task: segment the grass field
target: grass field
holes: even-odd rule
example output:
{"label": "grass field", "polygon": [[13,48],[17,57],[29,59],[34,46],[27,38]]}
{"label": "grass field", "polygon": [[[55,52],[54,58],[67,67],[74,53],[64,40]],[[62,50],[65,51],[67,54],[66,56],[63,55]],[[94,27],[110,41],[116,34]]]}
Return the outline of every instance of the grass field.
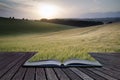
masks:
{"label": "grass field", "polygon": [[7,36],[5,35],[9,36],[7,35],[12,36],[16,36],[24,34],[29,34],[42,33],[53,32],[62,30],[74,28],[69,26],[64,25],[60,25],[47,23],[42,22],[38,21],[33,21],[19,20],[0,20],[0,36]]}
{"label": "grass field", "polygon": [[[32,61],[36,60],[49,59],[57,59],[63,61],[69,58],[80,58],[84,59],[93,60],[87,53],[90,52],[120,52],[120,23],[116,23],[104,25],[89,27],[82,28],[78,28],[70,26],[61,25],[48,23],[28,21],[27,22],[23,22],[11,24],[5,24],[4,21],[2,22],[0,22],[0,29],[0,51],[2,52],[6,52],[14,51],[12,52],[21,51],[28,52],[33,51],[38,52],[32,59]],[[29,27],[30,25],[30,29]],[[12,30],[11,28],[12,26]]]}

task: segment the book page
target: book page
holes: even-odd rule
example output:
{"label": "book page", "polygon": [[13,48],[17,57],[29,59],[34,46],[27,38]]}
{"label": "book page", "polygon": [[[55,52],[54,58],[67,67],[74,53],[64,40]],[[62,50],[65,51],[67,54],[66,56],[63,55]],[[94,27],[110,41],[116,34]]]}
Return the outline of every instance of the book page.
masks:
{"label": "book page", "polygon": [[24,64],[24,66],[60,66],[61,64],[62,63],[56,60],[42,60],[40,61],[32,61],[34,62],[26,61]]}
{"label": "book page", "polygon": [[97,61],[91,61],[87,60],[75,59],[71,59],[64,62],[65,67],[66,66],[103,66]]}

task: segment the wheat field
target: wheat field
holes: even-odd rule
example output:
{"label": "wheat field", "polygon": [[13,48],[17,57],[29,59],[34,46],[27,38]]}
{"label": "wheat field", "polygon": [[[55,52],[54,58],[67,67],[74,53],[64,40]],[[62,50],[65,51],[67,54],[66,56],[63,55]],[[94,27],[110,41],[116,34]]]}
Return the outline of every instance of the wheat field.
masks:
{"label": "wheat field", "polygon": [[[88,55],[88,52],[120,52],[120,23],[115,23],[103,25],[89,27],[81,28],[69,26],[62,25],[49,23],[37,22],[31,22],[26,25],[28,28],[24,28],[24,27],[21,29],[15,32],[14,29],[17,24],[14,24],[13,31],[10,32],[9,30],[9,28],[6,32],[8,31],[9,33],[5,34],[2,34],[6,31],[1,32],[0,39],[0,52],[19,52],[17,51],[24,52],[39,52],[34,56],[32,57],[31,61],[45,60],[48,59],[56,59],[62,61],[64,61],[68,59],[77,58],[91,60],[95,60],[89,56],[91,55]],[[7,25],[2,24],[4,25],[0,25],[0,26],[4,26],[8,27],[9,25],[5,24]],[[18,28],[22,28],[20,26],[24,26],[24,24],[23,24],[18,27]],[[32,25],[30,28],[29,27],[29,26],[31,23]],[[41,27],[42,24],[42,29],[38,27]],[[18,34],[16,34],[16,32],[20,33]],[[36,27],[38,28],[36,29],[35,29]],[[29,29],[27,32],[27,30],[29,28]],[[2,29],[5,30],[7,29]],[[36,25],[37,23],[37,26]]]}

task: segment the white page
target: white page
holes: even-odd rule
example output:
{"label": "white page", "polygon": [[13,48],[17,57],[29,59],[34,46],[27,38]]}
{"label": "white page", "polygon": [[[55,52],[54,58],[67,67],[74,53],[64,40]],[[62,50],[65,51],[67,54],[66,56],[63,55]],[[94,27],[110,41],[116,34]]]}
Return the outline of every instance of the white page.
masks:
{"label": "white page", "polygon": [[73,65],[74,67],[74,64],[81,65],[81,66],[84,65],[91,65],[91,66],[93,65],[98,66],[103,66],[97,61],[91,61],[85,60],[75,59],[71,59],[64,62],[64,64],[65,66],[69,65]]}
{"label": "white page", "polygon": [[56,60],[40,60],[42,61],[38,61],[32,62],[26,61],[24,64],[24,66],[44,66],[49,65],[47,66],[51,65],[49,66],[55,65],[53,66],[57,65],[55,66],[61,66],[61,62],[60,62]]}

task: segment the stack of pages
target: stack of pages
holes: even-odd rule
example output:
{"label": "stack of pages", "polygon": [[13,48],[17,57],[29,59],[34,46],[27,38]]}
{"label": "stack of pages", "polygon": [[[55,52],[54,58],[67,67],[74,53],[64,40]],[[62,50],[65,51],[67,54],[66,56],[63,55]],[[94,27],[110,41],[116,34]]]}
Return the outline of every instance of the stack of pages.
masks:
{"label": "stack of pages", "polygon": [[[63,62],[61,62],[57,60],[52,59],[46,60],[35,61],[31,61],[27,60],[24,64],[23,66],[30,67],[36,67],[34,66],[39,67],[102,67],[102,66],[98,61],[94,59],[93,61],[89,60],[75,59],[76,58],[72,59],[69,59]],[[92,55],[91,57],[93,58]]]}

